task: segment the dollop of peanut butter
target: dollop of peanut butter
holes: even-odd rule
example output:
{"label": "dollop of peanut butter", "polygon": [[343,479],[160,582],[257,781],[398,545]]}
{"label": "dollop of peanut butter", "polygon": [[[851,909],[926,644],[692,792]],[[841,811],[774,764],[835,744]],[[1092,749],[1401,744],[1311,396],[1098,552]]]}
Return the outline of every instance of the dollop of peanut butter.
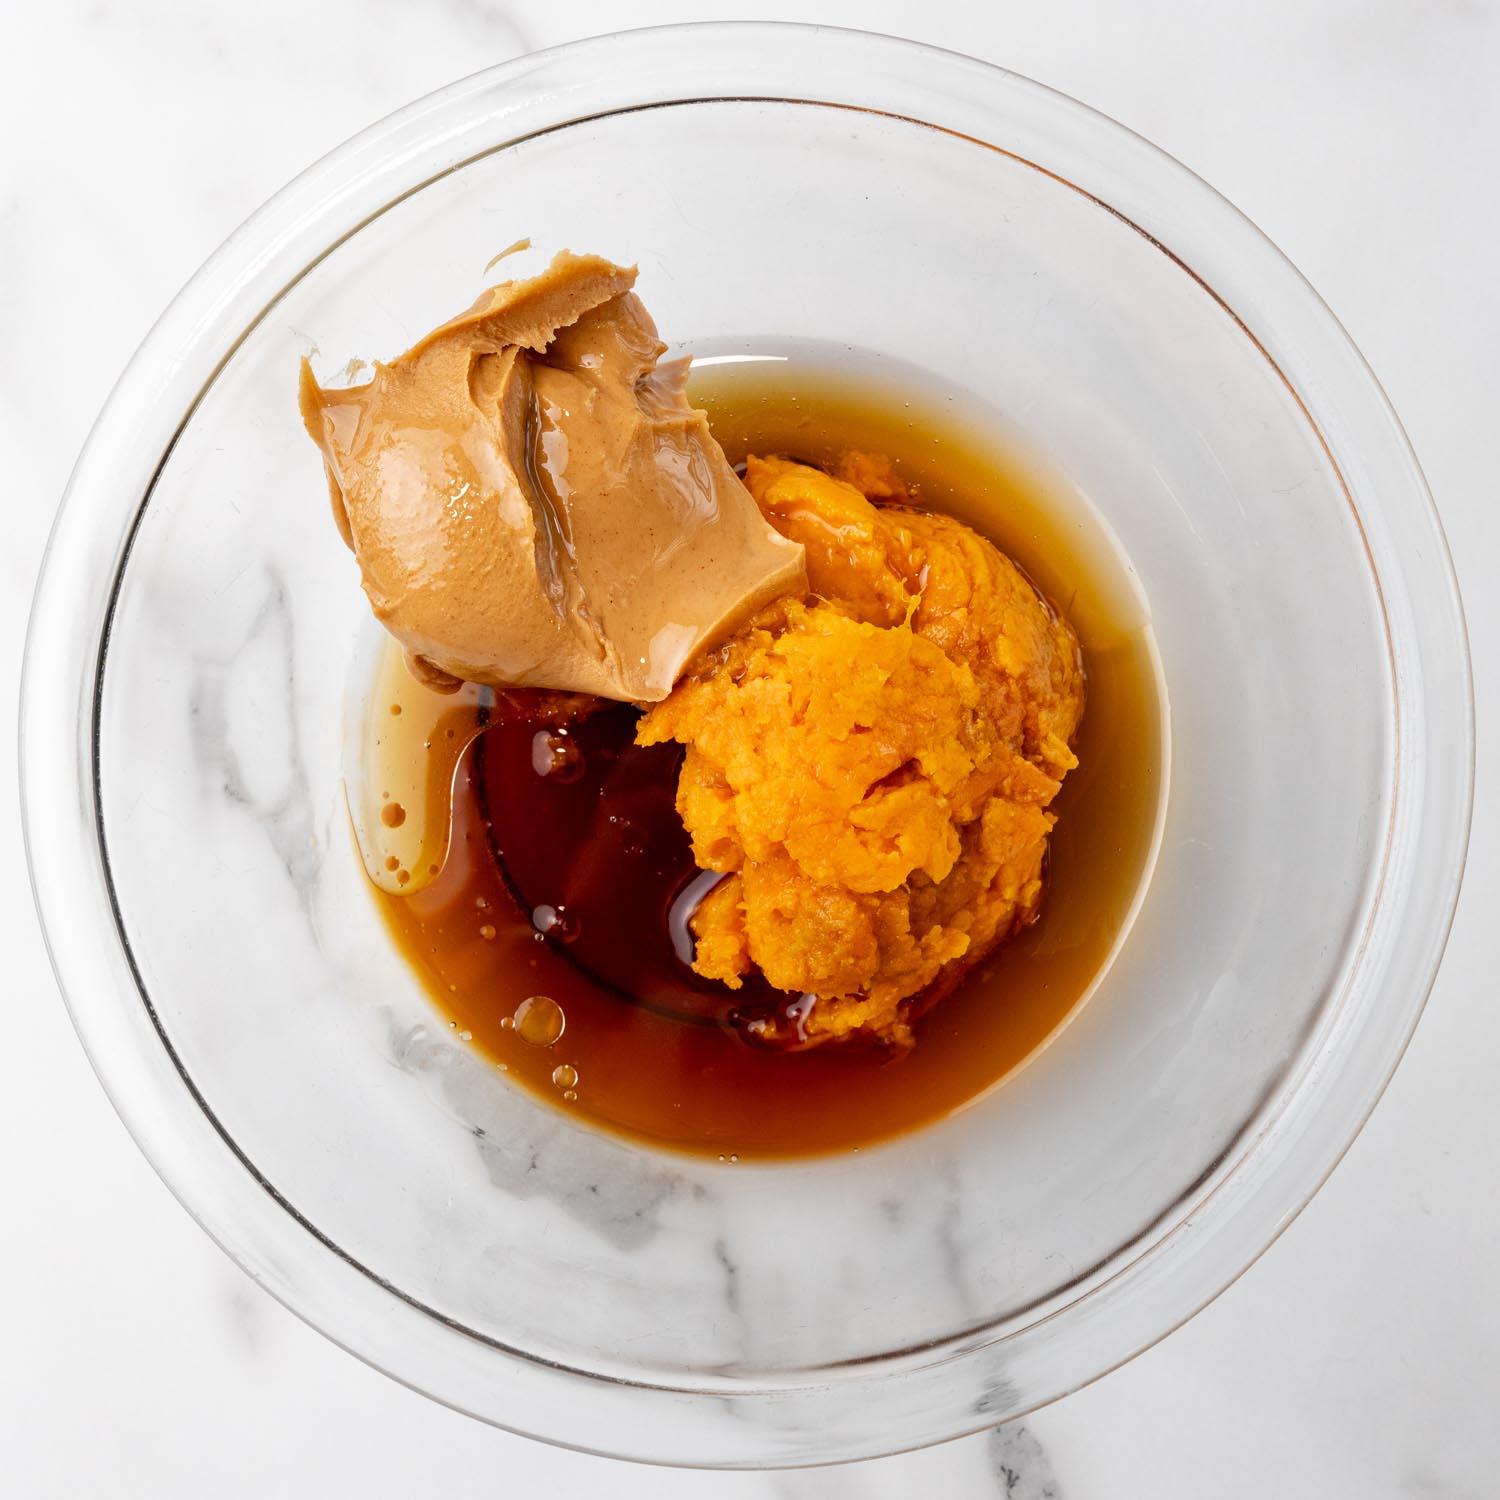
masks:
{"label": "dollop of peanut butter", "polygon": [[732,631],[769,600],[807,588],[803,548],[769,525],[685,394],[688,360],[657,364],[666,347],[633,287],[637,273],[601,258],[562,253],[536,278],[499,284],[360,386],[322,388],[304,360],[298,394],[304,423],[325,457],[336,523],[359,563],[370,605],[425,680],[545,688],[640,702],[664,700],[691,657]]}

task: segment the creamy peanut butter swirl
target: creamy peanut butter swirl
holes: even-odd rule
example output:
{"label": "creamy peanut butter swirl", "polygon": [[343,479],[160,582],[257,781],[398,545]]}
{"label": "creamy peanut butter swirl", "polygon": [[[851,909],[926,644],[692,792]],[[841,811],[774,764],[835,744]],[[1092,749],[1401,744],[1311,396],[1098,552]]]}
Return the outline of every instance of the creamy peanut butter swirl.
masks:
{"label": "creamy peanut butter swirl", "polygon": [[561,253],[540,276],[490,288],[468,311],[432,332],[361,386],[322,388],[304,361],[299,393],[303,422],[325,456],[336,523],[357,558],[371,608],[427,679],[547,688],[642,702],[663,700],[689,660],[773,598],[806,589],[803,548],[769,526],[685,393],[688,360],[657,364],[666,347],[633,287],[637,273],[601,258]]}

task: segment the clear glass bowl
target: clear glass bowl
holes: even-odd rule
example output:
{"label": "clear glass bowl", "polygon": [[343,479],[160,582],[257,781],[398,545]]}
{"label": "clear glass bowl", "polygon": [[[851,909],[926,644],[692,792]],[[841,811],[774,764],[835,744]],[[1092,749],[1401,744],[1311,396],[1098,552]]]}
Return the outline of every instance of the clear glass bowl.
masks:
{"label": "clear glass bowl", "polygon": [[[1437,966],[1461,874],[1473,767],[1469,679],[1461,613],[1440,530],[1416,463],[1374,379],[1315,293],[1252,226],[1189,172],[1119,126],[1040,86],[972,60],[881,37],[738,23],[604,37],[477,74],[374,127],[301,176],[233,236],[172,304],[122,378],[80,460],[58,520],[35,607],[24,694],[25,811],[35,890],[61,983],[92,1061],[140,1146],[200,1223],[265,1287],[348,1349],[438,1399],[515,1430],[604,1453],[703,1465],[794,1464],[884,1453],[995,1424],[1079,1386],[1163,1336],[1240,1273],[1308,1199],[1360,1126],[1401,1054]],[[669,337],[722,353],[788,336],[928,370],[1028,436],[1087,498],[1135,572],[1170,696],[1172,762],[1159,859],[1130,933],[1089,1006],[1013,1080],[945,1122],[857,1156],[750,1167],[678,1158],[581,1129],[517,1090],[449,1035],[385,937],[363,885],[340,794],[341,697],[367,616],[292,398],[300,353],[391,354],[469,297],[491,254],[519,236],[640,261],[642,292]]]}

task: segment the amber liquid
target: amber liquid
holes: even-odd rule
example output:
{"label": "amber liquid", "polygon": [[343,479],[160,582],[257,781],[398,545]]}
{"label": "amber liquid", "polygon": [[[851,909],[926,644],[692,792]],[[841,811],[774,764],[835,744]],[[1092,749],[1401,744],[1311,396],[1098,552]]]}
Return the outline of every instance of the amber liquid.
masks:
{"label": "amber liquid", "polygon": [[[1015,559],[1074,624],[1084,648],[1090,699],[1076,747],[1080,762],[1059,794],[1043,913],[916,1023],[916,1046],[901,1056],[867,1047],[777,1053],[746,1039],[734,1012],[778,998],[764,987],[734,993],[693,976],[674,913],[697,874],[672,803],[680,750],[633,746],[634,709],[612,707],[561,734],[524,723],[491,724],[458,762],[451,847],[438,877],[414,895],[376,893],[392,933],[456,1031],[540,1097],[596,1125],[666,1147],[743,1161],[853,1149],[940,1119],[990,1089],[1056,1035],[1108,961],[1142,884],[1158,818],[1162,767],[1161,705],[1142,611],[1077,504],[1050,478],[936,410],[792,364],[713,367],[696,375],[693,390],[731,459],[773,451],[819,463],[852,446],[889,453],[924,505],[961,516]],[[564,1025],[538,1028],[533,996],[554,1001]]]}

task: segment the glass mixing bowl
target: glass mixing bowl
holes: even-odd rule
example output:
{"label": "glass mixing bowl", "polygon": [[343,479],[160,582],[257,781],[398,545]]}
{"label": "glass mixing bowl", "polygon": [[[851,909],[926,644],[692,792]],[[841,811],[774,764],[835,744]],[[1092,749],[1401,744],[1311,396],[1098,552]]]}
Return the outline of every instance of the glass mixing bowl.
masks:
{"label": "glass mixing bowl", "polygon": [[[140,1145],[189,1210],[253,1278],[347,1349],[439,1400],[520,1432],[605,1453],[702,1465],[791,1464],[885,1453],[999,1423],[1096,1377],[1177,1326],[1243,1270],[1306,1202],[1366,1117],[1406,1043],[1437,965],[1461,875],[1473,764],[1468,669],[1460,608],[1439,527],[1415,461],[1374,379],[1317,296],[1257,230],[1189,172],[1119,126],[1040,86],[972,60],[881,37],[738,23],[624,34],[529,57],[456,84],[373,128],[306,172],[237,232],[171,305],[119,382],[71,479],[37,594],[24,692],[25,814],[35,889],[62,987],[96,1070]],[[342,694],[368,618],[293,399],[302,352],[393,354],[473,294],[489,256],[519,236],[640,262],[642,293],[667,336],[723,354],[785,336],[929,371],[1032,440],[1089,503],[1133,572],[1170,699],[1171,771],[1155,870],[1115,962],[1073,1024],[1014,1078],[945,1122],[856,1155],[761,1166],[686,1159],[585,1130],[518,1090],[450,1034],[379,926],[351,841],[340,786]]]}

